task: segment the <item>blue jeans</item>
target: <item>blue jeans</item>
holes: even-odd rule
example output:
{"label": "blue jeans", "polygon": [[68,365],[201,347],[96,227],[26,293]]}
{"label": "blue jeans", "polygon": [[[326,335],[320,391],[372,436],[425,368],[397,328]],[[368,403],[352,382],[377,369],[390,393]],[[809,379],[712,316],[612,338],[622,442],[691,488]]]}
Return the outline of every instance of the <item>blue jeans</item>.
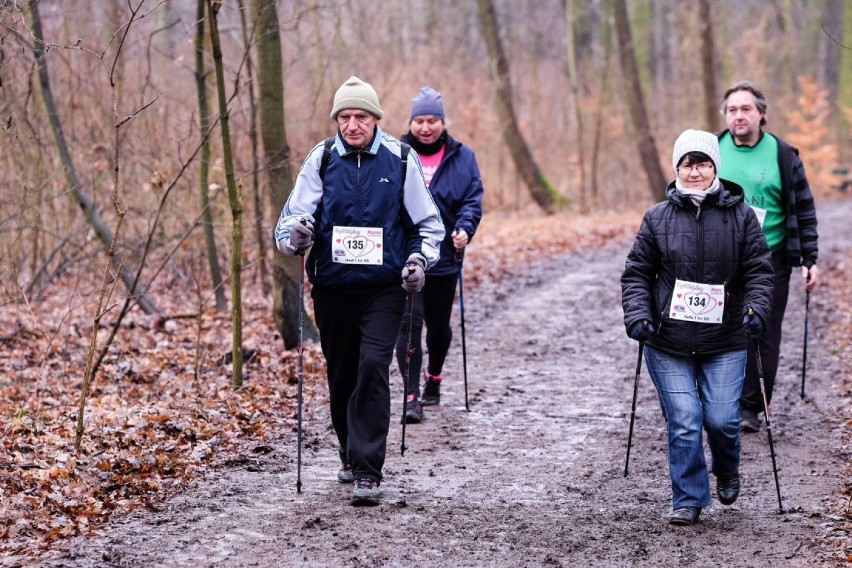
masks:
{"label": "blue jeans", "polygon": [[740,453],[739,424],[739,401],[745,376],[746,350],[739,350],[710,355],[687,357],[677,357],[647,346],[644,350],[648,371],[657,390],[668,433],[668,456],[673,498],[673,509],[687,506],[705,507],[711,504],[708,472],[703,449],[702,429],[706,430],[712,458],[712,471],[718,477],[738,473]]}

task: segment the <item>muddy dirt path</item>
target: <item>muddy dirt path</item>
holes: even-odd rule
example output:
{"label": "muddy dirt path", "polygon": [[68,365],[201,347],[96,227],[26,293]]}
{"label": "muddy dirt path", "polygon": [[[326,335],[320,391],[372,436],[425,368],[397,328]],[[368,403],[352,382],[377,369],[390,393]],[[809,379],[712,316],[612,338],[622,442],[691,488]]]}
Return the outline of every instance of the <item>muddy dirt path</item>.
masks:
{"label": "muddy dirt path", "polygon": [[[570,254],[505,282],[484,286],[465,297],[470,411],[465,412],[460,342],[456,341],[448,360],[442,406],[427,408],[427,421],[407,428],[408,451],[400,457],[400,427],[395,418],[389,442],[382,505],[368,509],[349,506],[350,486],[336,483],[337,458],[325,406],[308,401],[301,495],[295,492],[295,447],[291,439],[275,446],[270,453],[248,455],[237,468],[212,473],[154,510],[138,511],[113,521],[98,536],[78,539],[38,564],[45,567],[72,567],[483,566],[841,566],[839,523],[825,512],[840,501],[844,464],[849,458],[848,399],[843,400],[836,380],[852,366],[827,355],[832,346],[819,325],[831,307],[818,293],[811,296],[807,400],[799,399],[804,293],[794,285],[786,322],[782,360],[773,408],[773,430],[785,514],[779,514],[766,434],[743,437],[742,492],[737,504],[726,508],[714,501],[694,527],[672,527],[665,522],[670,502],[664,427],[655,393],[646,371],[642,370],[629,477],[623,475],[637,344],[624,335],[618,280],[630,242],[621,242],[590,254]],[[850,258],[852,201],[820,209],[821,267],[840,257]],[[399,374],[393,373],[393,393],[400,392]],[[399,396],[393,396],[394,417],[399,417]]]}

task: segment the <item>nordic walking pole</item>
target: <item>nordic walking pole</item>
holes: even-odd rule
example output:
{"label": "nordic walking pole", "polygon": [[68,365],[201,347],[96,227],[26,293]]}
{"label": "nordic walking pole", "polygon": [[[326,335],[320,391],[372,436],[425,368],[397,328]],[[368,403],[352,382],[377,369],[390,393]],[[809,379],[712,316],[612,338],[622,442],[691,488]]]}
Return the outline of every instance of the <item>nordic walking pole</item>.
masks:
{"label": "nordic walking pole", "polygon": [[[296,483],[297,493],[301,493],[301,461],[302,439],[302,418],[303,396],[303,382],[304,360],[303,356],[304,344],[303,338],[304,322],[305,254],[304,250],[299,251],[300,257],[300,277],[299,300],[299,338],[298,361],[297,414],[297,481]],[[304,219],[300,221],[304,224]]]}
{"label": "nordic walking pole", "polygon": [[[752,344],[754,351],[757,371],[763,400],[766,425],[774,477],[779,507],[779,513],[784,514],[782,502],[775,455],[769,410],[769,405],[767,399],[762,364],[758,342],[756,339],[752,339]],[[753,316],[754,312],[752,308],[749,308],[748,313]]]}
{"label": "nordic walking pole", "polygon": [[[809,305],[810,291],[806,290],[806,301],[804,325],[803,354],[802,372],[801,381],[801,389],[800,398],[805,398],[805,384],[806,372],[807,356],[808,334],[808,319]],[[808,274],[806,282],[810,283],[810,271]]]}
{"label": "nordic walking pole", "polygon": [[[644,341],[640,341],[639,346],[638,357],[634,383],[629,430],[625,465],[624,470],[624,477],[627,477],[628,473],[628,468],[632,439],[637,401],[638,387],[641,368],[644,345]],[[647,326],[647,322],[643,322],[643,326]]]}
{"label": "nordic walking pole", "polygon": [[464,254],[464,249],[456,250],[456,256],[459,266],[459,292],[460,318],[462,338],[463,370],[465,398],[465,407],[468,412],[470,411],[468,395],[467,365],[466,360],[466,339],[465,330],[464,307],[463,280],[463,270],[462,270]]}
{"label": "nordic walking pole", "polygon": [[[411,358],[413,353],[412,340],[413,314],[414,310],[414,292],[408,292],[407,297],[408,316],[407,335],[405,359],[405,367],[403,379],[402,429],[400,452],[403,456],[407,448],[405,443],[406,427],[407,420],[406,415],[406,407],[408,392],[408,384],[410,373],[410,366]],[[409,268],[409,275],[414,272],[414,268]]]}

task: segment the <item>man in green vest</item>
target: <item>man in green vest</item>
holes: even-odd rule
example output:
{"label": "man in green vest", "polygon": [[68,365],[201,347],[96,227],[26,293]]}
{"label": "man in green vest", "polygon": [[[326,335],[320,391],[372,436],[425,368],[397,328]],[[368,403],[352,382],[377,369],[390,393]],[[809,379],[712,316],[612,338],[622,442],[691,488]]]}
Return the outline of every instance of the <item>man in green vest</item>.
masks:
{"label": "man in green vest", "polygon": [[[736,182],[744,188],[746,199],[756,212],[771,250],[775,273],[772,309],[763,333],[758,340],[764,374],[767,403],[771,400],[779,359],[782,324],[787,302],[792,267],[800,266],[807,293],[815,288],[820,280],[817,266],[818,246],[817,221],[814,202],[803,164],[796,149],[777,136],[765,131],[767,105],[765,97],[758,87],[749,81],[741,81],[731,86],[724,94],[721,110],[728,129],[718,134],[722,161],[719,177]],[[754,355],[750,351],[740,405],[742,432],[758,432],[762,423],[759,417],[764,408]]]}

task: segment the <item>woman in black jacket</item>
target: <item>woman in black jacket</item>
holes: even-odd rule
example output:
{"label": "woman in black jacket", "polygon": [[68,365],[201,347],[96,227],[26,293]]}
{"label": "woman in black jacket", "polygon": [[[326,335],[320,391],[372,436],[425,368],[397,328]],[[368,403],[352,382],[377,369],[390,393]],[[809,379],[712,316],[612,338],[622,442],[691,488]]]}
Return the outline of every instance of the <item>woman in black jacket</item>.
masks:
{"label": "woman in black jacket", "polygon": [[672,162],[677,178],[667,189],[667,199],[647,209],[622,275],[622,298],[627,335],[643,344],[647,368],[657,390],[668,432],[668,455],[673,497],[670,524],[692,525],[711,500],[708,472],[703,449],[702,430],[706,430],[719,501],[730,506],[739,495],[739,399],[744,379],[748,338],[760,335],[770,310],[773,275],[770,252],[754,211],[744,202],[742,187],[717,177],[721,159],[717,138],[709,132],[685,130],[675,142]]}

